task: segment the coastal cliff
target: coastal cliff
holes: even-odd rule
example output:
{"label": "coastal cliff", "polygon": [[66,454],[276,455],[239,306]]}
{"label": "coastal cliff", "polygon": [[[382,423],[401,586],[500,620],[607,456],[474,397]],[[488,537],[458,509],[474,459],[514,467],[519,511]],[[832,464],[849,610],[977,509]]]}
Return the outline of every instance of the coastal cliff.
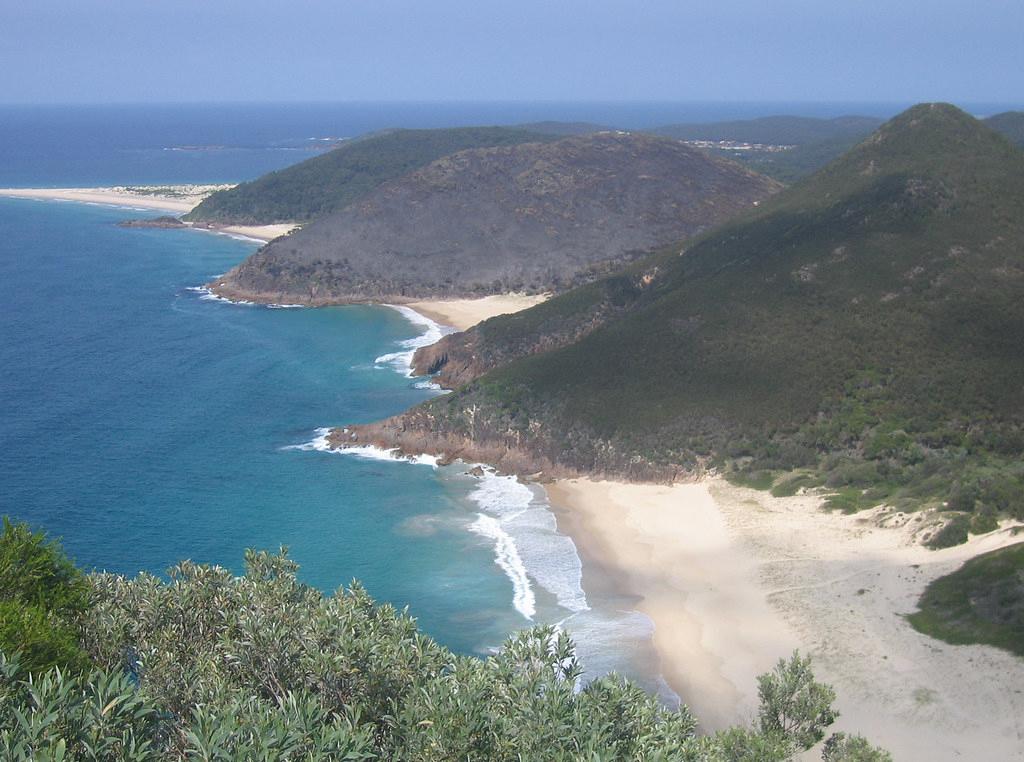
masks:
{"label": "coastal cliff", "polygon": [[401,303],[421,298],[459,298],[511,292],[560,292],[613,272],[663,245],[696,235],[768,198],[782,186],[735,163],[711,157],[678,141],[645,135],[605,132],[554,141],[460,151],[385,184],[340,211],[323,216],[288,237],[271,243],[209,286],[219,294],[261,301],[314,304],[369,302]]}

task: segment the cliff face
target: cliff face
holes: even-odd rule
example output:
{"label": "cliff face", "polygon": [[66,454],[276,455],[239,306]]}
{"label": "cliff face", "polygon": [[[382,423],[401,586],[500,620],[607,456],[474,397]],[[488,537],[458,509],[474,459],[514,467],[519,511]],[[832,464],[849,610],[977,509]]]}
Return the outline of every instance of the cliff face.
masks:
{"label": "cliff face", "polygon": [[773,181],[670,139],[622,133],[599,133],[556,141],[460,151],[386,184],[341,211],[320,218],[294,234],[271,243],[212,285],[222,293],[263,300],[320,304],[371,301],[401,302],[418,298],[479,296],[510,291],[561,291],[613,271],[657,247],[697,234],[766,198],[781,187]]}

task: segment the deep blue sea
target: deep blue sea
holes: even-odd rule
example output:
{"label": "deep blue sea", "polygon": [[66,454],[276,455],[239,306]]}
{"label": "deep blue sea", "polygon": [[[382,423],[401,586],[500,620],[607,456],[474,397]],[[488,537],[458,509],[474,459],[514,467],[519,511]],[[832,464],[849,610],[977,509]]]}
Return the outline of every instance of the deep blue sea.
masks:
{"label": "deep blue sea", "polygon": [[[0,511],[57,535],[80,566],[129,574],[162,571],[184,557],[241,570],[243,549],[289,547],[304,580],[329,592],[357,577],[377,599],[408,607],[426,631],[461,652],[487,653],[510,632],[536,622],[565,623],[579,639],[581,655],[593,674],[615,669],[662,689],[650,649],[650,622],[612,602],[587,597],[580,583],[580,561],[570,540],[558,534],[540,491],[497,476],[471,478],[464,467],[398,462],[373,453],[341,456],[317,449],[321,427],[380,419],[439,393],[406,376],[402,355],[437,332],[438,327],[388,307],[281,309],[231,304],[203,297],[195,288],[256,250],[251,242],[199,231],[120,228],[117,221],[150,213],[112,207],[0,198]],[[780,113],[891,113],[897,106],[680,105],[522,104],[350,104],[339,106],[0,107],[0,187],[240,181],[309,157],[310,138],[350,136],[384,127],[523,122],[544,119],[587,120],[626,127]]]}

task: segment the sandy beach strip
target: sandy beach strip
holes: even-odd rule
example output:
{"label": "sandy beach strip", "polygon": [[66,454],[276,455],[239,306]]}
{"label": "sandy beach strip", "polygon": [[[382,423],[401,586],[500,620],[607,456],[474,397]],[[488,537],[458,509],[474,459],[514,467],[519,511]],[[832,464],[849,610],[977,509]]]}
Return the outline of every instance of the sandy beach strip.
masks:
{"label": "sandy beach strip", "polygon": [[259,241],[268,242],[297,229],[299,225],[289,224],[269,224],[267,225],[191,225],[194,229],[220,233],[247,238],[255,239]]}
{"label": "sandy beach strip", "polygon": [[[176,185],[172,186],[127,186],[80,188],[14,188],[0,189],[0,196],[37,200],[63,201],[114,206],[165,212],[177,216],[190,212],[195,206],[212,193],[233,186],[229,185]],[[293,224],[249,225],[203,225],[192,225],[196,230],[204,230],[263,241],[270,241],[299,227]],[[167,193],[157,192],[166,188]]]}
{"label": "sandy beach strip", "polygon": [[841,717],[832,729],[861,733],[891,751],[897,760],[995,759],[1024,761],[1024,660],[987,646],[952,646],[915,632],[905,620],[929,581],[952,571],[976,554],[1022,540],[1007,527],[954,548],[933,552],[916,543],[921,528],[916,516],[879,509],[852,516],[822,512],[820,496],[773,498],[769,493],[735,487],[717,478],[693,484],[662,486],[576,480],[560,481],[546,487],[561,530],[573,538],[583,559],[584,587],[614,581],[655,624],[654,644],[666,679],[708,729],[752,721],[757,709],[756,676],[794,648],[813,655],[816,675],[836,687]]}
{"label": "sandy beach strip", "polygon": [[453,327],[461,331],[466,330],[480,322],[496,316],[514,313],[536,305],[546,300],[551,295],[500,294],[474,299],[444,300],[423,300],[407,303],[406,306],[439,323]]}
{"label": "sandy beach strip", "polygon": [[208,193],[202,193],[183,195],[167,195],[133,192],[123,187],[98,187],[94,188],[16,188],[0,189],[0,196],[40,200],[54,200],[129,207],[184,214],[192,210]]}

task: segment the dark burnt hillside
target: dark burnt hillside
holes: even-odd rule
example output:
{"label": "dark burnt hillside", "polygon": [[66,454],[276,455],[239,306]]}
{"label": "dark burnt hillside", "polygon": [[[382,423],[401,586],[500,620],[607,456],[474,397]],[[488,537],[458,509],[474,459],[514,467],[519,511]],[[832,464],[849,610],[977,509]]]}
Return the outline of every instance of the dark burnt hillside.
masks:
{"label": "dark burnt hillside", "polygon": [[714,158],[674,140],[646,135],[606,132],[549,142],[461,151],[383,185],[359,201],[265,247],[214,285],[219,292],[260,300],[317,303],[406,300],[415,298],[476,296],[511,291],[561,291],[635,260],[659,246],[698,234],[751,207],[780,189],[777,183],[730,162]]}

